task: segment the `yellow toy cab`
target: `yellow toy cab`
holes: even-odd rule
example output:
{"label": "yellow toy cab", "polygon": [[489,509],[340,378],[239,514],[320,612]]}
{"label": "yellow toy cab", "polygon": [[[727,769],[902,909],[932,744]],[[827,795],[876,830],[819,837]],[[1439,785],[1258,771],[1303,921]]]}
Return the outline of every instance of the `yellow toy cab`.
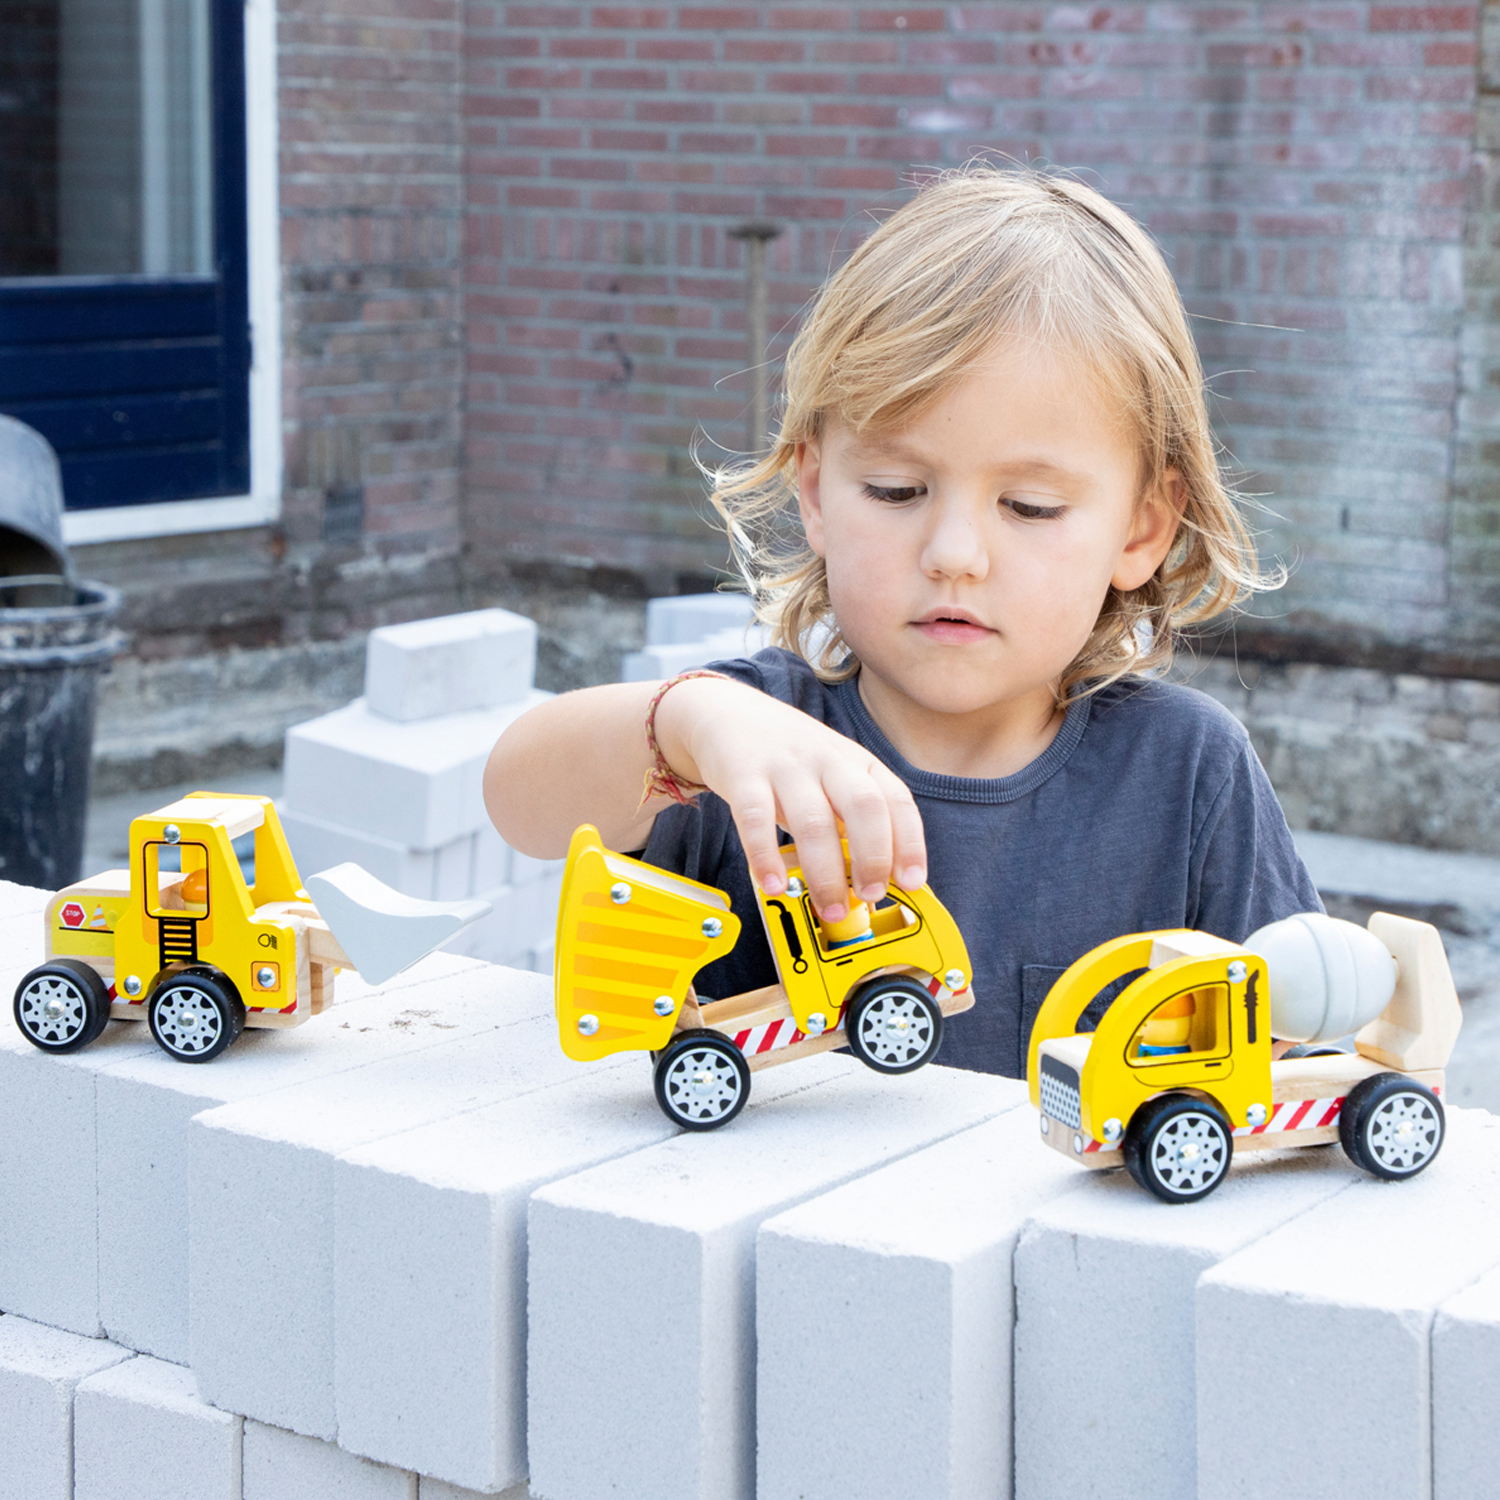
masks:
{"label": "yellow toy cab", "polygon": [[700,1003],[691,983],[701,968],[733,950],[742,929],[724,892],[605,849],[594,827],[584,824],[572,837],[561,891],[555,965],[555,1003],[562,1049],[571,1059],[593,1060],[627,1050],[653,1053],[656,1098],[666,1116],[687,1130],[706,1131],[725,1125],[749,1098],[751,1072],[844,1045],[877,1073],[904,1074],[931,1061],[941,1041],[944,1018],[973,1005],[969,957],[955,921],[929,889],[894,891],[873,911],[858,902],[845,922],[824,925],[815,913],[791,845],[782,849],[790,877],[785,896],[760,898],[762,917],[781,983],[732,997]]}
{"label": "yellow toy cab", "polygon": [[[393,891],[354,864],[342,864],[301,881],[272,801],[262,796],[194,792],[131,823],[129,868],[105,872],[58,891],[44,912],[46,962],[24,975],[13,997],[13,1017],[23,1036],[42,1052],[70,1053],[96,1040],[110,1020],[146,1020],[157,1044],[175,1060],[200,1064],[216,1058],[248,1028],[297,1027],[332,1003],[333,977],[340,968],[356,969],[372,984],[392,976],[490,910],[486,902],[429,903]],[[254,865],[247,881],[241,858]]]}
{"label": "yellow toy cab", "polygon": [[[1239,945],[1187,929],[1134,934],[1104,943],[1075,962],[1049,991],[1031,1033],[1027,1077],[1044,1142],[1091,1169],[1124,1165],[1138,1184],[1168,1203],[1202,1199],[1223,1181],[1235,1152],[1340,1142],[1352,1162],[1378,1177],[1401,1180],[1422,1171],[1437,1156],[1444,1138],[1443,1073],[1461,1024],[1459,1004],[1438,931],[1430,925],[1382,912],[1372,916],[1367,929],[1314,912],[1270,924]],[[1092,1034],[1075,1031],[1087,1007],[1106,986],[1135,972],[1138,976],[1113,1000]],[[1317,1047],[1358,1029],[1353,1053]],[[1302,1044],[1273,1062],[1272,1036]]]}

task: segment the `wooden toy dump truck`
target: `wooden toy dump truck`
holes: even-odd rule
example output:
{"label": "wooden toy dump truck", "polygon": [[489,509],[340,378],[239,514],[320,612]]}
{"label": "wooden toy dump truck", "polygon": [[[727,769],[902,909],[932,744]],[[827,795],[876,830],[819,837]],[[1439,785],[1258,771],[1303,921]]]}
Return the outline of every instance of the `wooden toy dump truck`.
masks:
{"label": "wooden toy dump truck", "polygon": [[[405,968],[489,910],[487,902],[430,903],[396,893],[353,864],[339,865],[302,883],[270,798],[198,792],[131,822],[129,867],[81,881],[57,893],[44,912],[47,961],[23,977],[14,995],[13,1016],[25,1038],[44,1052],[69,1053],[97,1039],[110,1019],[145,1019],[161,1049],[180,1061],[205,1062],[217,1056],[248,1027],[297,1027],[331,1003],[333,977],[339,968],[352,968],[376,984]],[[248,881],[234,844],[253,840]]]}
{"label": "wooden toy dump truck", "polygon": [[742,928],[724,892],[604,849],[596,829],[584,824],[572,838],[562,887],[556,948],[555,1001],[562,1050],[570,1057],[588,1061],[631,1049],[652,1052],[657,1102],[668,1117],[689,1131],[718,1128],[734,1117],[749,1098],[751,1072],[845,1045],[873,1070],[891,1074],[909,1072],[932,1060],[941,1040],[944,1017],[972,1007],[969,956],[955,921],[929,889],[895,891],[872,912],[857,906],[845,922],[832,926],[818,920],[790,845],[783,849],[790,881],[784,897],[760,897],[761,913],[781,983],[736,996],[700,1001],[691,983],[701,968],[733,950]]}
{"label": "wooden toy dump truck", "polygon": [[[1443,1073],[1462,1022],[1440,935],[1431,925],[1377,912],[1366,929],[1319,914],[1292,917],[1262,929],[1239,945],[1193,931],[1164,931],[1120,937],[1085,954],[1052,986],[1029,1040],[1028,1081],[1045,1143],[1093,1169],[1125,1165],[1137,1183],[1168,1203],[1202,1199],[1222,1182],[1235,1152],[1339,1142],[1352,1162],[1378,1177],[1401,1180],[1423,1170],[1438,1154],[1444,1137]],[[1313,1051],[1272,1061],[1272,1037],[1317,1044],[1358,1029],[1355,1052]],[[1091,1034],[1075,1031],[1086,1009],[1106,985],[1143,970],[1112,1002]]]}

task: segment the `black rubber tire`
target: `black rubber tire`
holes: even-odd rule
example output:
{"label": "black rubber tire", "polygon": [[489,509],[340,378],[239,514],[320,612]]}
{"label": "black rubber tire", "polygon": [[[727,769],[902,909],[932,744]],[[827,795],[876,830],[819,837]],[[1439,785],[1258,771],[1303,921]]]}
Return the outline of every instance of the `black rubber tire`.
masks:
{"label": "black rubber tire", "polygon": [[686,1130],[703,1132],[719,1128],[734,1118],[748,1101],[751,1085],[750,1071],[743,1053],[726,1036],[706,1029],[678,1033],[658,1055],[653,1073],[657,1103],[669,1120]]}
{"label": "black rubber tire", "polygon": [[232,982],[218,970],[198,967],[190,969],[163,971],[154,984],[147,1003],[148,1022],[153,1037],[162,1050],[179,1062],[198,1063],[211,1061],[232,1045],[244,1030],[246,1010]]}
{"label": "black rubber tire", "polygon": [[1352,1163],[1373,1175],[1388,1180],[1403,1180],[1417,1175],[1437,1157],[1445,1136],[1445,1115],[1442,1104],[1429,1087],[1400,1073],[1385,1072],[1363,1080],[1347,1095],[1339,1119],[1340,1143]]}
{"label": "black rubber tire", "polygon": [[858,989],[846,1009],[845,1028],[851,1053],[873,1070],[888,1075],[910,1073],[934,1059],[943,1038],[943,1015],[936,1001],[924,986],[913,979],[889,976],[868,981]]}
{"label": "black rubber tire", "polygon": [[[13,1014],[17,1027],[30,1043],[40,1050],[55,1054],[71,1053],[88,1045],[102,1033],[110,1017],[109,993],[101,976],[84,961],[67,957],[50,960],[27,973],[18,984],[13,1001]],[[43,1005],[54,1000],[62,1012],[50,1018],[43,1013]]]}
{"label": "black rubber tire", "polygon": [[[1233,1138],[1229,1122],[1217,1105],[1191,1095],[1169,1092],[1151,1100],[1136,1112],[1126,1133],[1123,1150],[1125,1164],[1135,1182],[1166,1203],[1185,1203],[1199,1200],[1216,1189],[1227,1174],[1233,1153]],[[1185,1164],[1173,1160],[1174,1146],[1194,1147],[1193,1159]]]}

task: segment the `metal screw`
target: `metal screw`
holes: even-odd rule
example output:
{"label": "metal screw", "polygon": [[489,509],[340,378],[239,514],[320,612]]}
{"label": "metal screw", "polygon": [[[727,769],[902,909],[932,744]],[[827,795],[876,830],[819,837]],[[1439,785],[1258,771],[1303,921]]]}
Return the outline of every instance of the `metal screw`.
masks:
{"label": "metal screw", "polygon": [[1105,1122],[1102,1129],[1103,1140],[1108,1144],[1113,1145],[1119,1141],[1123,1134],[1123,1127],[1120,1119],[1112,1117]]}
{"label": "metal screw", "polygon": [[622,905],[629,902],[632,892],[630,885],[624,882],[617,882],[610,887],[610,897],[613,904]]}
{"label": "metal screw", "polygon": [[1246,1116],[1247,1122],[1251,1127],[1259,1127],[1265,1123],[1268,1117],[1267,1107],[1261,1103],[1255,1103],[1248,1107]]}
{"label": "metal screw", "polygon": [[965,976],[962,970],[954,968],[947,971],[944,976],[944,985],[953,993],[958,993],[965,985]]}
{"label": "metal screw", "polygon": [[1050,1129],[1050,1122],[1046,1114],[1040,1115],[1040,1133],[1044,1136],[1048,1136]]}
{"label": "metal screw", "polygon": [[706,938],[715,939],[719,937],[723,930],[723,924],[721,920],[715,917],[708,917],[702,923],[702,933]]}
{"label": "metal screw", "polygon": [[275,970],[268,966],[262,966],[256,970],[256,982],[259,987],[265,989],[275,988],[277,983],[277,975]]}
{"label": "metal screw", "polygon": [[787,894],[793,898],[801,898],[805,892],[805,887],[802,881],[796,877],[792,877],[789,881],[787,889]]}
{"label": "metal screw", "polygon": [[663,1017],[670,1015],[676,1007],[672,997],[664,995],[657,998],[653,1006],[656,1015]]}
{"label": "metal screw", "polygon": [[1084,1145],[1082,1136],[1076,1133],[1073,1138],[1073,1147],[1075,1154],[1082,1155]]}
{"label": "metal screw", "polygon": [[163,837],[168,844],[174,844],[178,843],[181,837],[180,828],[174,824],[168,824],[164,826]]}
{"label": "metal screw", "polygon": [[599,1026],[598,1017],[592,1014],[583,1014],[577,1020],[577,1031],[584,1036],[591,1036],[597,1033]]}
{"label": "metal screw", "polygon": [[126,994],[133,997],[140,994],[143,987],[141,979],[134,974],[124,977],[122,988]]}
{"label": "metal screw", "polygon": [[1245,962],[1236,960],[1228,965],[1227,976],[1230,983],[1239,984],[1245,982],[1248,970]]}
{"label": "metal screw", "polygon": [[822,1034],[827,1029],[827,1016],[821,1012],[813,1012],[808,1017],[806,1029],[806,1035],[813,1036]]}

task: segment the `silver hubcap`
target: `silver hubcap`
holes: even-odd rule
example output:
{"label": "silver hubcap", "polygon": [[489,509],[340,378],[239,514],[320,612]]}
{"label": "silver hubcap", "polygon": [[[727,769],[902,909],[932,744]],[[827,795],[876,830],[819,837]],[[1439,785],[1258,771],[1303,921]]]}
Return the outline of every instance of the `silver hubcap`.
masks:
{"label": "silver hubcap", "polygon": [[858,1035],[865,1053],[879,1065],[902,1066],[925,1054],[931,1045],[933,1026],[931,1015],[914,997],[897,991],[878,994],[862,1008],[858,1022]]}
{"label": "silver hubcap", "polygon": [[58,976],[44,975],[27,984],[21,993],[19,1009],[21,1024],[30,1037],[50,1045],[64,1045],[75,1040],[83,1031],[87,1023],[86,997],[78,985]]}
{"label": "silver hubcap", "polygon": [[219,1011],[206,994],[194,988],[184,986],[170,988],[158,998],[153,1008],[158,1036],[169,1050],[184,1055],[198,1055],[212,1047],[221,1037],[224,1023]]}
{"label": "silver hubcap", "polygon": [[1373,1112],[1366,1127],[1366,1143],[1372,1157],[1388,1170],[1404,1173],[1416,1171],[1435,1156],[1439,1143],[1439,1122],[1430,1102],[1418,1094],[1402,1092],[1393,1094],[1382,1101]]}
{"label": "silver hubcap", "polygon": [[732,1110],[741,1096],[741,1078],[731,1059],[715,1049],[706,1047],[688,1047],[671,1060],[666,1071],[664,1091],[674,1113],[681,1118],[696,1122],[720,1119]]}
{"label": "silver hubcap", "polygon": [[1156,1132],[1150,1147],[1150,1164],[1153,1174],[1165,1187],[1176,1193],[1189,1193],[1198,1191],[1214,1182],[1223,1170],[1227,1160],[1227,1143],[1216,1121],[1200,1111],[1185,1111],[1170,1120]]}

